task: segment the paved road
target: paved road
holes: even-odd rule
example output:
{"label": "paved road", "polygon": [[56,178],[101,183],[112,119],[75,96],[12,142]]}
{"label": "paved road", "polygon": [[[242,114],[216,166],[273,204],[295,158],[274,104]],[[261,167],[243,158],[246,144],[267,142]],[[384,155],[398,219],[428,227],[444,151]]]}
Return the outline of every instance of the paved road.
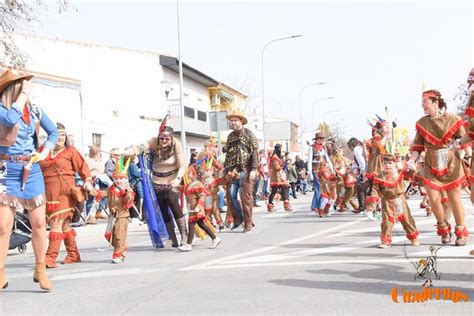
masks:
{"label": "paved road", "polygon": [[[439,314],[472,315],[474,311],[474,295],[473,286],[474,258],[468,255],[474,243],[472,236],[468,247],[445,246],[438,251],[438,268],[442,278],[434,283],[435,288],[447,288],[468,295],[469,303],[433,300],[422,303],[404,303],[402,291],[422,291],[421,282],[414,280],[416,262],[429,254],[429,245],[439,245],[439,238],[435,233],[435,219],[418,208],[419,199],[408,200],[420,233],[421,247],[412,247],[406,240],[401,226],[397,223],[394,235],[394,245],[388,249],[378,249],[379,237],[379,221],[370,221],[360,214],[335,214],[331,217],[321,219],[309,212],[310,196],[301,196],[293,202],[296,211],[289,215],[282,212],[282,205],[277,206],[278,212],[269,215],[262,206],[256,210],[255,219],[256,227],[251,233],[221,232],[222,244],[215,250],[208,249],[211,240],[195,241],[192,253],[182,253],[172,250],[156,250],[150,246],[146,226],[135,224],[130,226],[129,238],[130,250],[124,263],[116,265],[110,263],[112,251],[102,238],[106,222],[77,229],[83,263],[48,270],[55,289],[50,293],[43,293],[32,281],[33,259],[30,248],[23,256],[11,250],[7,263],[7,272],[10,282],[9,288],[0,294],[0,315],[23,314],[237,314],[378,314],[382,311],[392,314]],[[473,233],[473,210],[468,199],[464,197],[469,227]],[[400,303],[391,300],[394,287],[398,291],[395,296]],[[62,248],[60,259],[66,256]]]}

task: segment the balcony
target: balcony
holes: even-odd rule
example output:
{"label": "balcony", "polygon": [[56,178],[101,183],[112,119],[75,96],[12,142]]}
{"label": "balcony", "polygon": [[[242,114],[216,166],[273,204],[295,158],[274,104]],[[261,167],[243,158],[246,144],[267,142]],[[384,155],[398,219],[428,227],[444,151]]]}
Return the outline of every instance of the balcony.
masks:
{"label": "balcony", "polygon": [[[209,137],[210,131],[209,116],[207,112],[201,111],[191,107],[184,106],[184,122],[186,134],[190,134],[194,135],[199,136]],[[181,113],[179,104],[174,104],[169,106],[169,110],[171,118],[169,125],[173,128],[175,132],[181,132]]]}

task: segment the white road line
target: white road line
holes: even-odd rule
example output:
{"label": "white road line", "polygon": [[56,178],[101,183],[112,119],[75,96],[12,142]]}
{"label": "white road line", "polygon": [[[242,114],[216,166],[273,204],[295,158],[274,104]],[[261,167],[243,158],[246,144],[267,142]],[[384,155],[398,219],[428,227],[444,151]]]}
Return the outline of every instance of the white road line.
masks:
{"label": "white road line", "polygon": [[209,265],[213,266],[219,263],[248,256],[257,254],[279,248],[279,247],[300,242],[309,239],[319,236],[328,234],[328,233],[342,229],[342,228],[357,224],[365,218],[361,218],[356,220],[332,227],[328,229],[320,231],[319,232],[282,242],[274,246],[267,246],[243,253],[229,256],[223,258],[212,260],[206,262],[180,269],[181,270],[191,270],[196,269],[200,267]]}
{"label": "white road line", "polygon": [[[268,263],[236,264],[230,264],[214,266],[204,266],[193,268],[193,270],[205,270],[226,269],[245,268],[268,267],[296,266],[309,265],[321,265],[344,264],[360,264],[367,265],[379,263],[403,263],[411,265],[412,263],[405,258],[390,258],[388,259],[365,259],[343,260],[308,261],[279,262]],[[437,261],[440,262],[449,262],[468,261],[472,261],[472,258],[438,258]],[[189,270],[189,268],[177,269],[180,270]]]}
{"label": "white road line", "polygon": [[141,272],[141,269],[137,268],[133,268],[135,269],[130,269],[110,270],[102,271],[88,272],[68,274],[57,275],[51,278],[51,280],[55,281],[56,280],[66,280],[77,279],[102,277],[115,276],[124,275],[137,274]]}

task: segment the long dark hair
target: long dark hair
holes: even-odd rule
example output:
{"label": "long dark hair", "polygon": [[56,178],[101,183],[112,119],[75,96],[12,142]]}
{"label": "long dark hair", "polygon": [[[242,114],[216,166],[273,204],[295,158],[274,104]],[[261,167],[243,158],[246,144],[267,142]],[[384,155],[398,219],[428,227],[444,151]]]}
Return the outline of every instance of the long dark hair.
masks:
{"label": "long dark hair", "polygon": [[279,158],[281,159],[282,158],[281,153],[281,144],[276,144],[274,147],[274,148],[273,152],[271,156],[273,157],[275,155]]}
{"label": "long dark hair", "polygon": [[438,101],[438,108],[441,110],[445,110],[447,109],[447,105],[440,93],[439,91],[433,89],[431,90],[426,91],[422,94],[431,94],[436,95],[436,97],[432,96],[428,96],[429,98],[432,102]]}

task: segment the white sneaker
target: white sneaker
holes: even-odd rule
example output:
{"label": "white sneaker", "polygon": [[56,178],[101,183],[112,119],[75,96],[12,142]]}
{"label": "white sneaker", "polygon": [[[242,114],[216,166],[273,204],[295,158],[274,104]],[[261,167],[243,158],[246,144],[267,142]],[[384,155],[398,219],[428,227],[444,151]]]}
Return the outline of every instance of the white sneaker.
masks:
{"label": "white sneaker", "polygon": [[140,223],[140,222],[139,218],[132,218],[131,221],[132,224]]}
{"label": "white sneaker", "polygon": [[213,240],[212,241],[212,245],[211,243],[210,249],[214,249],[221,243],[221,239],[218,237],[217,237]]}
{"label": "white sneaker", "polygon": [[188,252],[192,250],[192,245],[186,243],[179,247],[177,249],[184,252]]}
{"label": "white sneaker", "polygon": [[114,258],[110,261],[115,264],[122,263],[124,261],[124,257],[120,257],[118,258]]}
{"label": "white sneaker", "polygon": [[375,220],[376,220],[372,211],[366,211],[365,214],[368,219],[372,221]]}

